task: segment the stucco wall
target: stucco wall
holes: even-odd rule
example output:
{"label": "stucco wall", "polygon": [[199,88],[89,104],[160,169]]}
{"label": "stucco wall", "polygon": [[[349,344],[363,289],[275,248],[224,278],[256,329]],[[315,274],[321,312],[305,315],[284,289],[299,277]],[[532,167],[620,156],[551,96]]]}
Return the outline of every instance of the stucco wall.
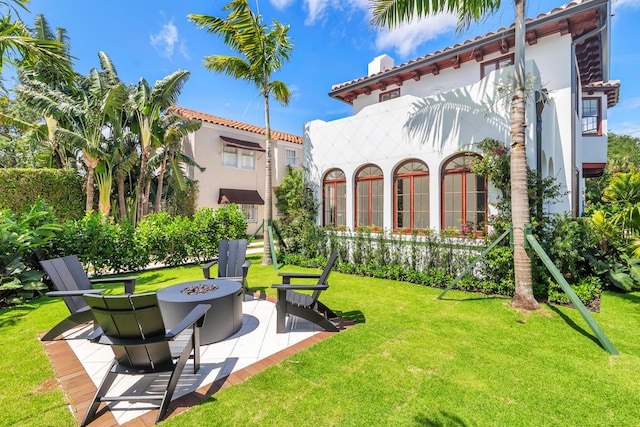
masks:
{"label": "stucco wall", "polygon": [[[510,127],[508,107],[503,101],[510,93],[503,90],[513,72],[513,66],[501,69],[480,80],[480,63],[466,62],[458,69],[443,69],[438,76],[423,76],[419,81],[407,80],[402,84],[400,97],[382,103],[378,101],[380,91],[374,91],[368,96],[360,95],[353,103],[353,116],[329,122],[317,120],[306,124],[304,135],[305,165],[309,168],[311,178],[320,190],[324,173],[333,168],[340,168],[347,176],[347,227],[354,227],[355,172],[362,166],[371,162],[380,167],[384,174],[384,228],[391,229],[393,225],[393,171],[400,162],[413,158],[422,160],[428,165],[430,174],[430,228],[440,229],[440,168],[451,155],[461,151],[477,151],[476,144],[487,137],[506,142],[510,141]],[[546,206],[551,211],[566,211],[570,209],[571,176],[574,169],[571,163],[572,114],[571,93],[571,36],[552,35],[538,40],[536,45],[527,46],[526,72],[528,77],[526,117],[527,156],[530,167],[536,168],[536,150],[541,150],[543,176],[554,175],[566,195],[556,204]],[[542,112],[541,147],[536,147],[536,107],[534,101],[534,90],[543,87],[548,91],[548,100]],[[486,61],[502,56],[495,53],[482,59]],[[583,153],[576,153],[576,164],[582,161]],[[490,201],[495,200],[496,192],[490,188]],[[388,86],[387,91],[398,86]],[[321,212],[317,219],[321,223]]]}

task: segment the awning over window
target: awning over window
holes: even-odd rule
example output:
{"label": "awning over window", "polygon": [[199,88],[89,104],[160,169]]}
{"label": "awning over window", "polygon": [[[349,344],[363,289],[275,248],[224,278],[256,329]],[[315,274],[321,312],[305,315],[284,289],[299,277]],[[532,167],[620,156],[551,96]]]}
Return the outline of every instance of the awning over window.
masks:
{"label": "awning over window", "polygon": [[239,148],[256,151],[265,152],[266,150],[260,146],[260,144],[252,142],[240,140],[224,136],[219,136],[227,145]]}
{"label": "awning over window", "polygon": [[589,178],[598,177],[602,176],[606,163],[582,163],[582,174],[584,178]]}
{"label": "awning over window", "polygon": [[218,202],[220,204],[227,204],[231,203],[240,204],[247,204],[264,205],[264,201],[260,195],[257,190],[247,190],[229,189],[225,189],[221,188],[220,190]]}

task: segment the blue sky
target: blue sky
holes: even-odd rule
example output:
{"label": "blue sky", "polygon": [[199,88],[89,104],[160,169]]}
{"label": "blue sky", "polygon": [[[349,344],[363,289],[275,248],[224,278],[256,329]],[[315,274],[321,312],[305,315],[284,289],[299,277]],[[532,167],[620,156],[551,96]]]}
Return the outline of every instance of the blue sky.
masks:
{"label": "blue sky", "polygon": [[[115,0],[103,1],[71,0],[30,0],[30,14],[20,13],[23,20],[31,25],[34,14],[43,14],[52,28],[60,27],[67,29],[76,71],[85,74],[99,65],[97,53],[102,50],[110,56],[122,81],[135,84],[142,76],[152,84],[179,69],[189,70],[191,75],[177,103],[183,107],[264,127],[263,104],[254,87],[245,82],[204,70],[201,62],[206,55],[228,54],[229,50],[218,38],[199,29],[186,18],[191,13],[225,17],[221,9],[228,0]],[[268,24],[274,19],[291,26],[289,34],[294,44],[292,59],[274,78],[285,81],[294,96],[287,107],[272,102],[271,114],[272,129],[301,135],[304,123],[313,119],[332,120],[351,115],[351,107],[327,96],[333,85],[365,76],[368,64],[374,57],[386,53],[394,58],[397,64],[511,24],[514,14],[512,1],[504,0],[502,10],[464,33],[455,33],[455,16],[439,16],[411,24],[391,32],[372,28],[369,24],[368,0],[249,0],[252,8],[259,11]],[[636,45],[640,33],[637,28],[640,17],[640,0],[613,0],[611,78],[622,82],[620,103],[609,111],[609,131],[640,137],[640,83],[637,78],[640,52]],[[562,0],[529,0],[527,8],[527,17],[534,17],[564,4]]]}

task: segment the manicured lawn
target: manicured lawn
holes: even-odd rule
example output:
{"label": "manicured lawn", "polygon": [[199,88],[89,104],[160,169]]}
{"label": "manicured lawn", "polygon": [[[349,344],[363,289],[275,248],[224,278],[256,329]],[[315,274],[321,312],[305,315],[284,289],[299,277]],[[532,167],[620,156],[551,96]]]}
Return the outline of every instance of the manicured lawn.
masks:
{"label": "manicured lawn", "polygon": [[[637,333],[640,322],[640,293],[622,294],[603,293],[600,313],[593,316],[622,355],[613,357],[603,350],[577,311],[544,305],[542,310],[527,315],[510,308],[507,299],[452,291],[442,300],[435,299],[441,290],[397,282],[332,273],[330,289],[321,298],[328,306],[358,321],[357,325],[295,355],[240,384],[221,390],[208,400],[162,424],[180,426],[226,425],[295,426],[306,425],[375,426],[570,426],[633,426],[640,420],[640,340]],[[2,348],[0,383],[1,425],[75,425],[62,392],[56,388],[52,368],[36,335],[67,314],[63,302],[43,298],[26,306],[0,311],[0,341]],[[144,272],[136,290],[140,292],[157,289],[184,280],[201,278],[201,271],[196,266]],[[279,281],[273,267],[261,267],[259,259],[254,257],[248,280],[251,287],[274,294],[268,286]],[[287,265],[282,271],[304,271]]]}

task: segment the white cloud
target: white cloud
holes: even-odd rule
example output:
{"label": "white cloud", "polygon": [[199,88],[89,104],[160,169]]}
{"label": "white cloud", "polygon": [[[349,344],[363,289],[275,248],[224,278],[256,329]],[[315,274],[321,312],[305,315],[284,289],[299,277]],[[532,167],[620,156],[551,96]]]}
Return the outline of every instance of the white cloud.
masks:
{"label": "white cloud", "polygon": [[[150,41],[155,50],[162,56],[168,58],[172,58],[176,44],[180,41],[177,27],[173,24],[173,18],[171,21],[163,25],[160,31],[156,34],[150,35]],[[179,44],[180,50],[184,56],[184,47]]]}
{"label": "white cloud", "polygon": [[417,47],[423,43],[436,38],[446,33],[450,33],[456,28],[457,18],[454,14],[440,14],[421,19],[414,19],[410,22],[399,27],[390,30],[384,29],[378,30],[378,34],[376,38],[376,48],[380,50],[393,49],[401,56],[406,56],[415,53]]}
{"label": "white cloud", "polygon": [[[361,10],[368,11],[369,5],[369,0],[304,0],[303,3],[308,13],[305,22],[306,25],[312,25],[324,19],[329,9],[334,9],[342,13],[346,12],[350,13],[356,10]],[[271,0],[283,2],[288,0]]]}
{"label": "white cloud", "polygon": [[634,8],[640,8],[640,0],[614,0],[612,3],[612,8],[615,12],[619,8],[623,7]]}
{"label": "white cloud", "polygon": [[636,121],[625,121],[615,124],[611,124],[609,127],[609,132],[615,133],[619,135],[631,135],[635,137],[640,136],[640,124]]}
{"label": "white cloud", "polygon": [[275,8],[279,10],[283,10],[287,7],[291,5],[296,0],[270,0],[270,2]]}
{"label": "white cloud", "polygon": [[640,97],[635,97],[637,98],[630,98],[622,101],[618,104],[617,109],[618,111],[622,110],[639,109],[640,109]]}

